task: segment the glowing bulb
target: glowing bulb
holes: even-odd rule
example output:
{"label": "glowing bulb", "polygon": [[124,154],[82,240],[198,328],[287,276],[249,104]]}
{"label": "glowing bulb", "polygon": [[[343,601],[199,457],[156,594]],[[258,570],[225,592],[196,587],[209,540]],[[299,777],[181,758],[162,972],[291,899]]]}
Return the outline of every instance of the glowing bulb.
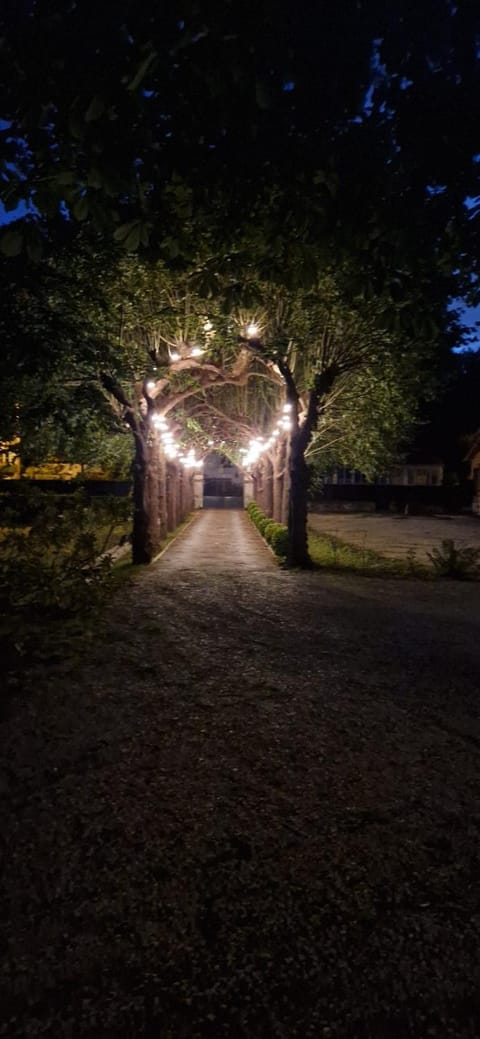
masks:
{"label": "glowing bulb", "polygon": [[255,323],[250,323],[246,329],[246,334],[248,338],[257,338],[259,331],[259,326]]}

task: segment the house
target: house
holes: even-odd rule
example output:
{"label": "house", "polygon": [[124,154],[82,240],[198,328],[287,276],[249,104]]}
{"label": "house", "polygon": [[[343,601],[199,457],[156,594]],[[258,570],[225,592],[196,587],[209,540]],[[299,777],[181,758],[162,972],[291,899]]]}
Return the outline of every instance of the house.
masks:
{"label": "house", "polygon": [[356,485],[370,483],[375,486],[425,486],[429,487],[442,486],[444,469],[443,463],[440,459],[413,453],[405,463],[396,465],[384,473],[379,475],[370,481],[360,472],[343,467],[336,466],[331,472],[328,482],[337,485]]}

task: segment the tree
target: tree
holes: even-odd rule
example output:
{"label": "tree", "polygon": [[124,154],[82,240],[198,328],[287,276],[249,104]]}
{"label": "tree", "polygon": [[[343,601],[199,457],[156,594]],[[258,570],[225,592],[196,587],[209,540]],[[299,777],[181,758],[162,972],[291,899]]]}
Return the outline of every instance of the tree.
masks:
{"label": "tree", "polygon": [[[399,441],[413,425],[420,391],[426,392],[426,363],[430,352],[420,340],[410,344],[382,328],[370,307],[348,308],[331,278],[326,278],[314,288],[287,295],[278,291],[275,298],[271,287],[266,293],[267,298],[275,300],[274,306],[266,307],[258,321],[240,341],[255,354],[262,357],[279,371],[285,384],[286,403],[279,431],[288,430],[288,566],[310,567],[307,534],[307,510],[309,479],[307,452],[320,452],[333,440],[362,455],[361,469],[370,471],[398,446]],[[270,458],[275,459],[282,442],[271,437],[267,442]]]}

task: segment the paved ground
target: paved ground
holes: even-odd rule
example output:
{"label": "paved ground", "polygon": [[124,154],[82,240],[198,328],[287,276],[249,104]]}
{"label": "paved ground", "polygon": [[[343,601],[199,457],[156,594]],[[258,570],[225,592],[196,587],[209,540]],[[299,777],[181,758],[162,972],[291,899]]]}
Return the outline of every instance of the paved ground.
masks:
{"label": "paved ground", "polygon": [[427,553],[434,547],[439,547],[442,540],[449,538],[454,540],[457,546],[462,547],[467,545],[480,547],[480,518],[470,517],[436,517],[371,514],[361,513],[321,513],[309,515],[309,524],[312,530],[320,533],[324,532],[338,537],[349,543],[395,558],[405,558],[408,552],[413,551],[420,562],[427,560]]}
{"label": "paved ground", "polygon": [[480,826],[479,585],[292,573],[277,568],[256,539],[250,570],[243,566],[247,543],[230,535],[228,564],[189,569],[203,557],[199,534],[205,522],[221,548],[220,530],[242,517],[201,516],[168,555],[121,586],[84,659],[46,661],[0,727],[0,835],[5,861],[1,888],[0,1035],[10,1039],[441,1039],[478,1039],[480,1014]]}
{"label": "paved ground", "polygon": [[192,522],[165,552],[160,561],[163,570],[235,571],[237,572],[267,570],[276,567],[274,559],[244,510],[222,509],[207,509],[197,512]]}

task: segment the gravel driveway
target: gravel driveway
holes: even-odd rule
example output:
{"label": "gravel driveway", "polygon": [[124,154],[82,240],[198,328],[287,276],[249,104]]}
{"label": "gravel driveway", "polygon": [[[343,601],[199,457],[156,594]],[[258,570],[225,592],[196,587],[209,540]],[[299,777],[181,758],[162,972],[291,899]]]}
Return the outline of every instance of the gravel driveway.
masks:
{"label": "gravel driveway", "polygon": [[480,861],[479,586],[287,573],[270,566],[256,572],[186,571],[166,563],[169,553],[119,592],[88,660],[78,667],[61,666],[25,700],[16,702],[3,726],[2,819],[5,864],[1,913],[5,940],[0,977],[0,1034],[10,1037],[156,1037],[160,1039],[337,1037],[341,1039],[378,1039],[479,1036]]}
{"label": "gravel driveway", "polygon": [[443,539],[453,539],[457,547],[473,546],[480,549],[480,518],[472,516],[413,516],[360,513],[310,513],[309,524],[313,532],[333,535],[350,544],[378,552],[388,557],[404,559],[412,550],[420,563],[428,560],[427,554],[434,547],[440,547]]}

